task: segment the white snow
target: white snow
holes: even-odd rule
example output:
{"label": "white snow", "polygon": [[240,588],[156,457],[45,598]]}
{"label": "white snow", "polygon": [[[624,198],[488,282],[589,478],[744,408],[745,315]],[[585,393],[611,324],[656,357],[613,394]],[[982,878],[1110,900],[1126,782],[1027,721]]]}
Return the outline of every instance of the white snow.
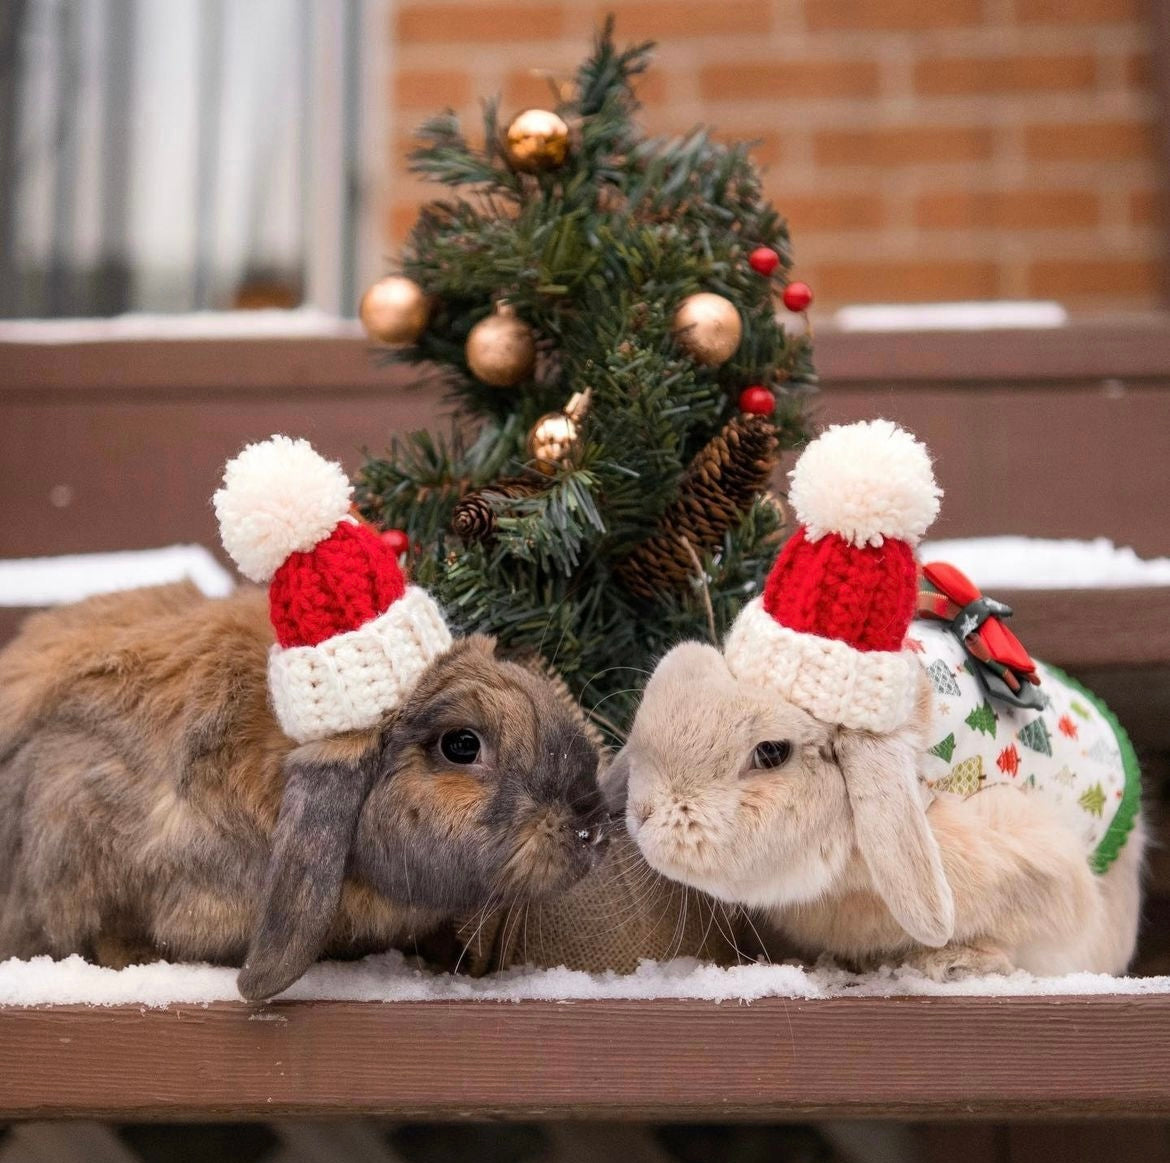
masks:
{"label": "white snow", "polygon": [[[937,983],[908,968],[889,969],[866,975],[853,975],[837,969],[759,964],[722,968],[685,958],[666,963],[644,962],[634,974],[592,974],[564,969],[514,969],[480,979],[419,971],[401,953],[391,952],[356,962],[320,963],[281,997],[292,1000],[397,1001],[492,1001],[683,998],[748,1002],[769,997],[809,999],[906,996],[1054,996],[1170,993],[1170,977],[1120,978],[1088,973],[1041,979],[1022,973]],[[47,957],[0,963],[0,1005],[27,1006],[60,1004],[164,1006],[240,1000],[235,984],[236,970],[202,965],[150,964],[116,971],[98,967],[75,956],[56,962]]]}
{"label": "white snow", "polygon": [[[919,550],[923,561],[945,560],[969,575],[983,589],[1090,588],[1170,585],[1170,558],[1140,559],[1132,549],[1119,547],[1103,537],[1092,541],[1030,539],[1014,535],[924,542]],[[233,579],[203,546],[180,545],[160,549],[46,558],[0,560],[0,606],[35,607],[61,604],[99,593],[190,579],[208,596],[224,596],[232,591]]]}
{"label": "white snow", "polygon": [[181,314],[130,314],[109,318],[24,320],[0,322],[0,343],[73,344],[129,340],[224,339],[245,339],[295,337],[359,337],[362,333],[359,323],[312,308],[305,307],[291,310],[273,309],[219,312],[210,311]]}
{"label": "white snow", "polygon": [[835,312],[833,320],[838,330],[877,332],[939,330],[977,330],[1011,328],[1052,328],[1064,326],[1068,321],[1068,313],[1059,303],[1050,301],[1001,301],[913,304],[867,304],[844,307]]}
{"label": "white snow", "polygon": [[233,578],[204,547],[193,545],[177,545],[158,549],[41,558],[0,560],[0,606],[29,608],[57,605],[80,600],[91,595],[190,579],[204,594],[212,597],[226,596],[233,590]]}
{"label": "white snow", "polygon": [[985,537],[925,542],[918,548],[922,562],[945,561],[964,572],[985,592],[995,588],[1044,589],[1135,587],[1170,585],[1170,558],[1141,559],[1131,548],[1118,547],[1105,537],[1089,541],[1036,539],[1017,536]]}

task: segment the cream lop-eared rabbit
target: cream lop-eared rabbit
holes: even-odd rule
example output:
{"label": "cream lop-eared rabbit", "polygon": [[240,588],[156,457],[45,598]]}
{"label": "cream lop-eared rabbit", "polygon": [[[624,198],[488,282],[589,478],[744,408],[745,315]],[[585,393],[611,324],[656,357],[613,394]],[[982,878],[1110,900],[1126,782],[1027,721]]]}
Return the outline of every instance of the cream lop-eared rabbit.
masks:
{"label": "cream lop-eared rabbit", "polygon": [[187,584],[110,595],[35,616],[0,657],[0,958],[79,953],[110,966],[157,958],[241,964],[240,991],[250,999],[283,991],[320,955],[352,956],[398,944],[476,909],[548,897],[578,882],[603,852],[606,816],[596,785],[598,753],[574,711],[548,681],[495,656],[490,638],[453,639],[430,595],[406,583],[393,553],[374,532],[348,517],[350,487],[340,467],[321,458],[304,442],[279,437],[248,448],[229,465],[215,501],[225,546],[248,578],[271,586],[209,601]]}
{"label": "cream lop-eared rabbit", "polygon": [[762,912],[806,957],[827,953],[860,967],[901,961],[934,976],[1019,969],[1045,974],[1079,971],[1122,972],[1131,959],[1137,931],[1144,836],[1139,817],[1139,775],[1130,744],[1110,713],[1064,675],[1008,648],[1017,671],[985,648],[1011,639],[995,616],[1011,612],[985,601],[950,607],[947,621],[910,621],[919,605],[937,613],[947,602],[917,570],[913,549],[935,517],[940,496],[924,446],[888,421],[831,428],[805,450],[792,475],[790,498],[801,526],[782,550],[764,590],[738,617],[722,650],[686,643],[666,654],[650,680],[628,742],[604,779],[611,799],[625,802],[628,828],[648,862],[665,875]]}

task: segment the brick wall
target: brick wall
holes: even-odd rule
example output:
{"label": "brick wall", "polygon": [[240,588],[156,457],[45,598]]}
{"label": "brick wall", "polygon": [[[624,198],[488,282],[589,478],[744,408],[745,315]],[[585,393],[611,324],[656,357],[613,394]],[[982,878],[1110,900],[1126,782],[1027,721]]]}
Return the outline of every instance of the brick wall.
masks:
{"label": "brick wall", "polygon": [[568,0],[402,0],[396,5],[393,88],[395,173],[386,215],[389,239],[401,240],[427,190],[404,171],[411,127],[430,111],[450,104],[475,119],[477,99],[502,90],[505,117],[530,104],[548,104],[548,86],[533,69],[569,74],[605,11],[617,13],[619,39],[653,38],[660,43],[655,68],[642,85],[646,126],[654,132],[682,131],[702,121],[729,137],[758,139],[770,195],[791,221],[801,276],[815,285],[822,306],[859,301],[1051,296],[1083,310],[1150,307],[1159,300],[1165,245],[1159,215],[1158,109],[1151,81],[1151,40],[1143,0],[612,0],[607,4]]}

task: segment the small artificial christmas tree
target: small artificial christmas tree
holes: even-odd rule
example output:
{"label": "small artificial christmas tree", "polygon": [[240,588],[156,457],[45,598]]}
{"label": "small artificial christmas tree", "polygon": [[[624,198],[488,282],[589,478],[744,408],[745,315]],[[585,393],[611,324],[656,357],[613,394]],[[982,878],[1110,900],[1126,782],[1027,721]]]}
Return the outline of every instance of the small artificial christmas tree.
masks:
{"label": "small artificial christmas tree", "polygon": [[538,654],[562,676],[593,720],[614,739],[623,738],[646,675],[659,655],[681,639],[720,637],[758,586],[774,556],[782,522],[780,505],[765,491],[782,449],[802,441],[804,400],[815,381],[808,336],[789,336],[776,320],[776,296],[801,311],[811,298],[806,287],[787,281],[791,260],[786,225],[765,199],[746,145],[721,146],[700,130],[677,141],[644,140],[635,127],[634,80],[646,69],[650,45],[617,50],[609,23],[555,111],[528,110],[501,133],[495,104],[485,106],[483,149],[472,148],[450,112],[423,125],[412,168],[458,193],[424,208],[407,244],[401,273],[371,287],[361,312],[371,332],[392,343],[391,358],[441,367],[458,414],[450,437],[413,433],[361,468],[356,495],[363,517],[409,536],[411,572],[436,596],[460,630],[492,633],[510,655]]}

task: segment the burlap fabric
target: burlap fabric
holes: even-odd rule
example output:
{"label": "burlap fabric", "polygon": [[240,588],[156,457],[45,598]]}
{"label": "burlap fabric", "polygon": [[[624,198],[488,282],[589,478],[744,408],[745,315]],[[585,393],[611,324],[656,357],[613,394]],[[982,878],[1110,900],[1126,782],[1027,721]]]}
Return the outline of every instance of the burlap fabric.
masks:
{"label": "burlap fabric", "polygon": [[469,918],[459,926],[458,935],[463,948],[460,970],[477,975],[515,965],[560,966],[592,972],[610,970],[628,974],[644,959],[662,960],[687,955],[722,964],[736,964],[746,939],[736,930],[742,923],[735,913],[700,893],[658,876],[642,859],[634,843],[624,833],[613,838],[604,861],[572,890],[552,900]]}

